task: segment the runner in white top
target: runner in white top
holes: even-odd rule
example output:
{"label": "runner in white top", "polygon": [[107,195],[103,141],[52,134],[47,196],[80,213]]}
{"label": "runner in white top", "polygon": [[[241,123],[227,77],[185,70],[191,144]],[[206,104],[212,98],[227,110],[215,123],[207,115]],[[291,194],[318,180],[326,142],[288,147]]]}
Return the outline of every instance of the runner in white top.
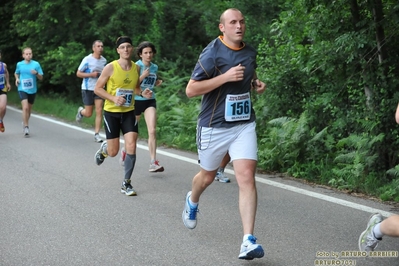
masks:
{"label": "runner in white top", "polygon": [[107,61],[102,55],[103,49],[103,44],[101,40],[97,40],[93,42],[92,47],[93,53],[85,57],[81,62],[77,70],[76,76],[83,79],[81,87],[82,93],[82,97],[83,103],[85,107],[79,107],[76,116],[76,121],[81,122],[84,117],[91,117],[93,112],[93,106],[95,106],[95,111],[96,115],[95,120],[95,133],[94,138],[95,142],[100,142],[104,141],[100,138],[99,133],[101,126],[102,119],[103,99],[94,93],[94,89],[97,81]]}

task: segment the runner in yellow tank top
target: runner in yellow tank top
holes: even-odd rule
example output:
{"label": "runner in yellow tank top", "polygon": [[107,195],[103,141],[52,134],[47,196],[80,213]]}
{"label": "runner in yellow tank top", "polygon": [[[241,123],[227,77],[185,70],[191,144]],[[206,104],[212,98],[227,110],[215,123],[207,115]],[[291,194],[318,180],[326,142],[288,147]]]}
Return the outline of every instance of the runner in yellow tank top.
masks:
{"label": "runner in yellow tank top", "polygon": [[134,110],[134,99],[135,89],[139,80],[139,76],[136,64],[132,61],[130,70],[123,70],[117,59],[111,63],[113,68],[113,72],[107,82],[107,92],[114,96],[119,96],[124,95],[125,101],[124,105],[118,105],[114,102],[110,100],[105,100],[104,110],[110,112],[126,112]]}
{"label": "runner in yellow tank top", "polygon": [[[133,48],[131,39],[126,36],[121,36],[116,41],[116,50],[120,58],[106,65],[103,70],[96,84],[94,91],[96,94],[105,100],[104,111],[104,126],[107,140],[102,143],[99,150],[95,153],[95,161],[97,165],[101,165],[107,156],[114,157],[119,153],[120,135],[121,130],[124,137],[126,152],[124,171],[124,180],[121,187],[121,192],[129,196],[134,196],[136,193],[131,184],[131,177],[134,169],[136,158],[136,141],[134,137],[134,132],[138,133],[138,128],[134,111],[134,94],[147,98],[152,98],[152,91],[148,89],[141,91],[139,83],[139,75],[140,67],[135,64],[131,59]],[[106,85],[106,91],[102,88]]]}

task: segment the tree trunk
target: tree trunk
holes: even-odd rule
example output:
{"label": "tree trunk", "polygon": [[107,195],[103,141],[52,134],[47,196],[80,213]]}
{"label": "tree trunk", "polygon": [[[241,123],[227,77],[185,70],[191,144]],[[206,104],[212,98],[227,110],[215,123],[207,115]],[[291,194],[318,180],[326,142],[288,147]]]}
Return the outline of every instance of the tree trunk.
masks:
{"label": "tree trunk", "polygon": [[378,53],[379,61],[379,63],[383,63],[383,61],[387,59],[387,54],[386,50],[384,46],[385,40],[385,36],[384,29],[382,25],[382,22],[384,18],[383,9],[383,5],[381,0],[373,0],[372,3],[372,11],[375,24],[376,37]]}
{"label": "tree trunk", "polygon": [[[352,21],[353,27],[355,32],[359,32],[361,30],[358,26],[358,24],[361,20],[359,8],[357,1],[358,0],[351,0],[351,4],[350,2],[351,8]],[[367,107],[371,110],[373,109],[372,104],[372,99],[373,93],[369,86],[364,86],[364,91],[366,98],[366,103]],[[361,66],[359,62],[356,66],[357,70],[360,72]],[[364,80],[367,80],[365,76],[365,71],[361,71],[363,73],[362,75]]]}

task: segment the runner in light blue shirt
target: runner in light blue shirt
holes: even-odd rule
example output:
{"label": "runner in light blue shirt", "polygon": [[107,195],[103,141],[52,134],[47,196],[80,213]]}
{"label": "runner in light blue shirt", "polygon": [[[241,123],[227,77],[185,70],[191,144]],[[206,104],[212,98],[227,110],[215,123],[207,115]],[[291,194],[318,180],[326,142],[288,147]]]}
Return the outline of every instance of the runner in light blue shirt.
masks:
{"label": "runner in light blue shirt", "polygon": [[[140,77],[142,77],[140,86],[143,91],[144,89],[149,88],[152,92],[153,90],[153,96],[151,99],[155,99],[155,93],[154,89],[156,85],[160,82],[157,79],[158,65],[147,60],[147,61],[143,62],[143,59],[139,59],[141,60],[136,61],[136,65],[140,66]],[[150,99],[147,99],[138,95],[135,95],[135,101],[149,101]],[[149,66],[145,65],[149,63]],[[148,71],[148,74],[144,73]]]}
{"label": "runner in light blue shirt", "polygon": [[31,113],[32,106],[34,103],[37,91],[37,79],[42,80],[43,78],[43,71],[38,61],[32,60],[33,54],[31,48],[27,47],[23,49],[22,54],[24,60],[17,63],[16,69],[14,74],[15,78],[15,85],[17,86],[19,95],[21,100],[22,110],[23,128],[23,132],[25,137],[29,136],[29,120]]}

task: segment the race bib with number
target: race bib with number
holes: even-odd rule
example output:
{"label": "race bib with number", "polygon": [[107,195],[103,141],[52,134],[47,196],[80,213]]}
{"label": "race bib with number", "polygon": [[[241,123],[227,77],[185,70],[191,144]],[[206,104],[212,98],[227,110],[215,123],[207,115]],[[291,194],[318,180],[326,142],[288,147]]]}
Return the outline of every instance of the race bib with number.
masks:
{"label": "race bib with number", "polygon": [[148,76],[142,81],[141,86],[143,89],[147,88],[151,89],[154,88],[155,84],[156,84],[157,76],[155,73],[150,73],[149,76]]}
{"label": "race bib with number", "polygon": [[116,96],[122,96],[124,97],[126,101],[124,105],[122,106],[129,107],[132,105],[133,95],[133,89],[128,89],[118,88],[116,91]]}
{"label": "race bib with number", "polygon": [[33,79],[31,78],[27,78],[29,79],[23,79],[21,83],[23,91],[24,90],[30,90],[34,88]]}
{"label": "race bib with number", "polygon": [[5,83],[5,75],[4,74],[0,74],[0,86],[4,85]]}
{"label": "race bib with number", "polygon": [[247,93],[235,95],[233,94],[229,94],[226,96],[225,107],[225,120],[230,122],[232,121],[236,121],[249,120],[251,116],[251,103],[250,96],[249,92]]}

